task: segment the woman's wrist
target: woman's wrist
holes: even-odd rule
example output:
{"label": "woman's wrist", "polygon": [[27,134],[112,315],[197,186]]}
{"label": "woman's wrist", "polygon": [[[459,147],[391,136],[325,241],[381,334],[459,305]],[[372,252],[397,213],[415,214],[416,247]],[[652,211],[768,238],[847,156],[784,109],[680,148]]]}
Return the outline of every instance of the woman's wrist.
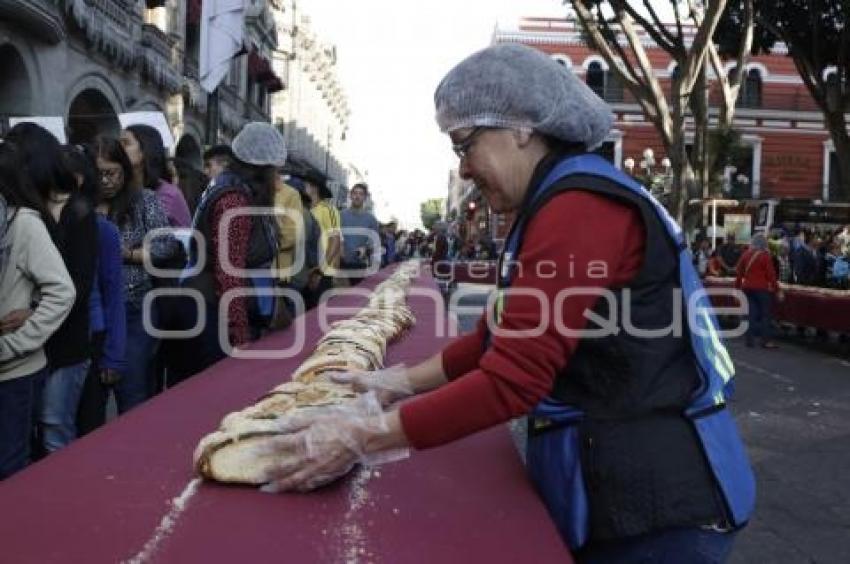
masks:
{"label": "woman's wrist", "polygon": [[401,449],[409,447],[409,442],[404,432],[399,412],[398,410],[393,410],[377,417],[384,418],[383,424],[369,425],[365,426],[364,431],[365,435],[362,442],[364,454],[368,454],[390,450]]}

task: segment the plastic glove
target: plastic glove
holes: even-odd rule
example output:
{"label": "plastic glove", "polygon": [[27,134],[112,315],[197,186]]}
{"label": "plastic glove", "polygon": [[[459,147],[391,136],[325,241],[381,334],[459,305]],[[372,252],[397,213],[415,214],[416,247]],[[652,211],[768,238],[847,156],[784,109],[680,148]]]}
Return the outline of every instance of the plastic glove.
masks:
{"label": "plastic glove", "polygon": [[331,482],[348,473],[357,462],[373,465],[402,459],[409,456],[408,448],[369,454],[365,453],[365,445],[371,433],[379,433],[387,429],[385,416],[374,393],[366,393],[354,401],[336,406],[306,410],[281,419],[278,430],[285,434],[271,439],[256,447],[258,455],[281,454],[281,462],[267,471],[268,482],[260,490],[269,493],[291,491],[306,492]]}
{"label": "plastic glove", "polygon": [[361,393],[372,391],[376,393],[381,405],[385,407],[407,397],[414,395],[415,391],[408,375],[406,367],[400,364],[386,369],[371,371],[354,371],[334,374],[330,376],[333,382],[351,384],[356,392]]}

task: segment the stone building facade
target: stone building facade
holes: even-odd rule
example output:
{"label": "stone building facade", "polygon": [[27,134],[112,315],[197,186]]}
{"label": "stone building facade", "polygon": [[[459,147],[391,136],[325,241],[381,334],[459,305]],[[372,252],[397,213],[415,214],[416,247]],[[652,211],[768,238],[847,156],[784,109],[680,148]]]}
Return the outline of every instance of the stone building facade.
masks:
{"label": "stone building facade", "polygon": [[270,66],[277,44],[273,13],[275,0],[251,0],[246,10],[245,35],[246,53],[234,59],[231,72],[219,89],[218,120],[209,120],[208,94],[201,89],[198,79],[201,0],[0,0],[0,134],[7,128],[9,117],[34,115],[61,116],[65,121],[69,143],[84,142],[101,133],[118,133],[120,113],[144,110],[163,111],[178,141],[176,154],[200,165],[202,146],[213,141],[231,139],[246,121],[269,120],[270,94],[285,87]]}
{"label": "stone building facade", "polygon": [[322,40],[312,28],[309,14],[303,10],[308,3],[294,0],[281,0],[274,13],[279,46],[274,56],[274,69],[277,74],[286,78],[287,89],[274,98],[271,108],[271,120],[283,130],[290,152],[292,170],[310,169],[326,176],[339,205],[345,205],[348,185],[363,180],[362,174],[349,162],[346,137],[351,113],[346,95],[338,75],[336,46]]}

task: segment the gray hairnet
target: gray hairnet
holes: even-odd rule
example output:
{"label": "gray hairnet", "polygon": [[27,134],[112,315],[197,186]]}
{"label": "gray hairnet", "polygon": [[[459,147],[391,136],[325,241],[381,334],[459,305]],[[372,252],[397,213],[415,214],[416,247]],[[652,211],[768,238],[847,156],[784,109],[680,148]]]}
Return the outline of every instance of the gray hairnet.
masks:
{"label": "gray hairnet", "polygon": [[283,136],[275,127],[268,123],[262,122],[252,122],[245,125],[233,141],[232,148],[234,156],[242,162],[258,166],[265,166],[284,167],[286,160],[287,152]]}
{"label": "gray hairnet", "polygon": [[499,44],[482,50],[463,60],[445,76],[435,92],[435,101],[438,124],[443,132],[450,132],[457,129],[477,126],[531,129],[564,141],[582,143],[590,150],[604,142],[614,120],[610,107],[569,70],[538,50],[518,44]]}

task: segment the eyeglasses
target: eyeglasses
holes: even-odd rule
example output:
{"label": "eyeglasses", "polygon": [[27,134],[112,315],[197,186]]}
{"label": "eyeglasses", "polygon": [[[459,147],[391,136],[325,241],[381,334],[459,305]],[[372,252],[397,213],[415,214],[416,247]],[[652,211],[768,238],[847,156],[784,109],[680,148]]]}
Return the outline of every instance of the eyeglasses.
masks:
{"label": "eyeglasses", "polygon": [[120,169],[103,169],[99,171],[101,180],[105,182],[120,182],[123,178],[123,171]]}
{"label": "eyeglasses", "polygon": [[467,158],[477,136],[482,132],[488,128],[481,126],[474,128],[463,140],[458,143],[452,145],[452,149],[459,159],[463,159]]}

